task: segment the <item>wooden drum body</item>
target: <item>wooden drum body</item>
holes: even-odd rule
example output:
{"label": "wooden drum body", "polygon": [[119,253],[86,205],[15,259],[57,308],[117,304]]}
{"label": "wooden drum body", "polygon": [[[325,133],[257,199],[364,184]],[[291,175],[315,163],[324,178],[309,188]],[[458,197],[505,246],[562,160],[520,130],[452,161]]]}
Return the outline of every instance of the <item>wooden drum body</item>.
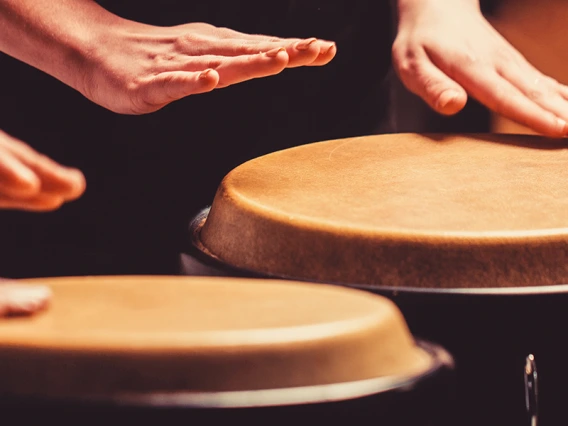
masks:
{"label": "wooden drum body", "polygon": [[250,424],[311,424],[315,421],[357,421],[361,424],[405,425],[420,420],[422,424],[434,425],[443,424],[449,402],[447,392],[453,360],[444,350],[432,344],[415,342],[396,306],[387,299],[364,292],[329,286],[245,279],[176,277],[86,277],[42,279],[53,290],[53,304],[48,311],[32,318],[14,318],[0,322],[0,408],[5,416],[27,425],[48,421],[63,424],[168,424],[209,422],[246,422]]}
{"label": "wooden drum body", "polygon": [[540,375],[541,424],[556,424],[564,411],[557,396],[568,375],[564,362],[568,354],[557,334],[568,320],[564,307],[568,285],[568,250],[568,143],[533,136],[477,135],[431,135],[401,134],[356,138],[316,143],[278,152],[245,163],[226,175],[210,208],[194,219],[191,227],[192,249],[183,259],[186,273],[192,273],[193,264],[205,265],[214,274],[274,277],[331,283],[362,288],[391,297],[402,310],[413,333],[443,344],[456,356],[460,424],[502,425],[526,423],[524,371],[527,355],[535,355]]}

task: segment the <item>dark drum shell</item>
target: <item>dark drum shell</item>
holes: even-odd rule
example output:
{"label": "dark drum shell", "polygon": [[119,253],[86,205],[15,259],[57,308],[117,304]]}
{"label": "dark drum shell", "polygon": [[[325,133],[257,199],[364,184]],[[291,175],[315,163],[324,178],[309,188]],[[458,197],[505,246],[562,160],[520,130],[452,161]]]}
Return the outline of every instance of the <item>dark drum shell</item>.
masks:
{"label": "dark drum shell", "polygon": [[264,390],[249,392],[239,392],[176,394],[114,395],[72,399],[51,399],[47,397],[16,397],[8,395],[0,395],[0,411],[5,419],[17,419],[18,424],[30,425],[43,423],[74,426],[80,424],[140,425],[207,424],[286,425],[292,424],[305,425],[341,422],[346,424],[396,426],[406,426],[417,423],[427,426],[444,426],[452,424],[451,412],[453,392],[453,361],[450,355],[441,347],[419,340],[418,345],[433,357],[434,363],[428,371],[418,376],[407,378],[383,378],[352,383],[304,388]]}

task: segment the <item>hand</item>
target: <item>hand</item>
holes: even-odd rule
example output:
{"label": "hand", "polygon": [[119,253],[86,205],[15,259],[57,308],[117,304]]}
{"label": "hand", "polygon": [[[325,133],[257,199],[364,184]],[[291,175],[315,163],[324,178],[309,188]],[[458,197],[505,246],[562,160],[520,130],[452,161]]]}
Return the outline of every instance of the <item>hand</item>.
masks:
{"label": "hand", "polygon": [[478,0],[454,0],[450,1],[428,0],[399,0],[399,29],[393,48],[393,63],[399,77],[408,89],[423,98],[433,109],[442,114],[455,114],[465,106],[468,93],[493,111],[520,123],[542,134],[553,137],[562,137],[568,135],[568,88],[539,72],[486,21],[480,10]]}
{"label": "hand", "polygon": [[59,208],[64,202],[73,200],[79,197],[85,190],[85,179],[80,171],[64,167],[37,152],[27,145],[0,131],[0,209],[16,209],[36,211],[47,211]]}
{"label": "hand", "polygon": [[0,318],[10,316],[31,315],[44,309],[48,306],[51,296],[51,292],[49,288],[43,286],[33,285],[25,285],[7,280],[0,279]]}
{"label": "hand", "polygon": [[141,114],[155,111],[176,100],[187,96],[206,92],[256,78],[278,74],[286,68],[305,66],[318,66],[326,64],[336,55],[335,43],[314,39],[284,39],[260,35],[249,35],[225,28],[219,28],[203,23],[194,23],[168,28],[145,25],[129,21],[121,22],[114,30],[104,31],[104,38],[96,45],[100,47],[86,63],[83,80],[77,83],[77,89],[94,102],[112,111],[127,114]]}

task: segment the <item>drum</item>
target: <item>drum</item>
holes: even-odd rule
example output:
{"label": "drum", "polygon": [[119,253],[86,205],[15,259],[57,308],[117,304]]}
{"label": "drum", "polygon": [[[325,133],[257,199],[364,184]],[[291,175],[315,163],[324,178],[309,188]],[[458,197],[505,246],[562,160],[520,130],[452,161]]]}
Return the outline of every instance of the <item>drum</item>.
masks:
{"label": "drum", "polygon": [[391,297],[401,309],[414,335],[442,343],[455,357],[457,365],[459,421],[462,425],[526,424],[534,414],[534,402],[527,413],[526,393],[536,392],[525,374],[527,359],[538,365],[540,421],[547,426],[568,418],[563,409],[563,386],[568,376],[568,351],[557,336],[568,317],[565,307],[568,302],[568,271],[568,143],[534,136],[491,135],[438,135],[396,134],[329,141],[283,150],[248,162],[231,171],[222,182],[210,208],[194,219],[191,228],[192,247],[184,257],[184,273],[191,273],[194,265],[202,265],[217,274],[289,278],[354,286]]}
{"label": "drum", "polygon": [[[490,19],[491,24],[535,67],[545,75],[553,78],[563,84],[568,84],[568,53],[565,48],[566,41],[565,30],[568,20],[568,3],[563,0],[499,0],[494,15]],[[534,130],[494,113],[493,117],[492,130],[501,133],[517,133],[534,134]],[[537,90],[545,81],[535,80],[533,85]]]}
{"label": "drum", "polygon": [[213,424],[312,424],[316,422],[337,420],[364,425],[444,424],[450,405],[448,392],[453,364],[451,356],[435,344],[414,341],[399,310],[388,299],[365,292],[338,287],[249,279],[174,277],[103,277],[41,279],[53,291],[53,301],[49,310],[32,318],[13,318],[0,322],[0,410],[5,418],[18,420],[20,424],[58,423],[63,424]]}

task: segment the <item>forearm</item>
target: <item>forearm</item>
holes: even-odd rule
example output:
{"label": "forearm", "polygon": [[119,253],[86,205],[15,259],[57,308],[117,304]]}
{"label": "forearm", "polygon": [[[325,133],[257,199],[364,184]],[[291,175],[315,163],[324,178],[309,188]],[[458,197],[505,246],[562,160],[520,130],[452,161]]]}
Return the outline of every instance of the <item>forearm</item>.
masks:
{"label": "forearm", "polygon": [[91,0],[0,0],[0,50],[5,53],[45,72],[73,87],[77,88],[80,71],[94,54],[101,37],[109,27],[121,21],[121,19],[105,10]]}

